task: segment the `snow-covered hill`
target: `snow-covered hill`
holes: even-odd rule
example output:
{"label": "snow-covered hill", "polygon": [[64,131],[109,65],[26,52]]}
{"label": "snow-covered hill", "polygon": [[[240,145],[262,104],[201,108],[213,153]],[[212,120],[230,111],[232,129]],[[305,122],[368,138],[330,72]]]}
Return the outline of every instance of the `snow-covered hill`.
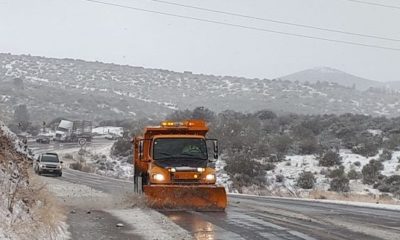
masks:
{"label": "snow-covered hill", "polygon": [[42,121],[62,116],[63,117],[94,120],[150,117],[161,118],[176,109],[194,108],[198,106],[204,106],[216,111],[231,109],[244,112],[249,112],[264,109],[269,109],[279,113],[291,112],[308,114],[343,113],[347,112],[364,114],[394,116],[400,116],[400,93],[391,91],[377,90],[361,91],[332,83],[306,83],[283,80],[249,79],[238,77],[205,75],[186,72],[182,73],[156,69],[144,69],[146,68],[69,59],[55,59],[22,55],[0,54],[0,107],[5,115],[11,116],[16,105],[21,104],[27,104],[33,120]]}
{"label": "snow-covered hill", "polygon": [[286,80],[294,81],[315,83],[319,81],[320,82],[329,82],[336,83],[340,85],[349,87],[353,87],[359,90],[366,90],[371,87],[378,88],[385,87],[385,83],[371,80],[363,78],[350,74],[344,72],[339,70],[327,67],[316,67],[318,68],[309,69],[291,74],[286,76],[281,77],[281,79]]}

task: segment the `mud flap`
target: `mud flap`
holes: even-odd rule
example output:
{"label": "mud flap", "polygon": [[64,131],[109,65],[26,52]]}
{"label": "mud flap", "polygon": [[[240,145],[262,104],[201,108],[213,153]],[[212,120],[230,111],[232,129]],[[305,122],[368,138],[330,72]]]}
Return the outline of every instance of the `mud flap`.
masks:
{"label": "mud flap", "polygon": [[147,198],[149,206],[158,209],[185,209],[201,211],[223,211],[227,205],[227,196],[224,187],[210,186],[206,185],[194,186],[168,185],[152,185],[148,186],[144,186],[144,192]]}

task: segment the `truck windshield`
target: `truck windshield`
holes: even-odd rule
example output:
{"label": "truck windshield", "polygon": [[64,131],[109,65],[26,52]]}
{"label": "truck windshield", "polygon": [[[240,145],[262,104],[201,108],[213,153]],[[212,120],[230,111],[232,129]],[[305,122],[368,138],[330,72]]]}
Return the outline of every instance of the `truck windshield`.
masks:
{"label": "truck windshield", "polygon": [[153,159],[156,160],[179,159],[195,159],[204,160],[208,159],[206,143],[205,143],[204,139],[192,139],[188,138],[176,139],[171,138],[169,139],[158,139],[154,141],[153,154]]}

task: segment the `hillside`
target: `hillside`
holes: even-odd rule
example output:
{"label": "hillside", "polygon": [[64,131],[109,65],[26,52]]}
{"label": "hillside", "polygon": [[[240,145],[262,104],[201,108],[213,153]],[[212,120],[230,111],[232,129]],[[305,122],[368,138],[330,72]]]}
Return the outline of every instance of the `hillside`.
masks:
{"label": "hillside", "polygon": [[379,88],[380,87],[385,87],[384,83],[367,79],[362,78],[354,75],[349,74],[339,70],[327,67],[319,67],[317,68],[309,69],[291,74],[286,76],[280,77],[280,79],[294,81],[315,83],[319,81],[320,82],[329,82],[336,83],[343,86],[349,87],[353,87],[359,90],[366,90],[371,87]]}
{"label": "hillside", "polygon": [[37,121],[48,120],[60,116],[80,119],[84,118],[94,120],[150,117],[161,118],[174,110],[204,106],[216,111],[231,109],[238,111],[251,112],[263,109],[270,109],[279,113],[292,112],[296,113],[315,114],[334,113],[338,114],[347,112],[376,115],[400,116],[400,93],[381,90],[371,90],[362,92],[351,88],[330,83],[311,83],[293,82],[285,80],[249,79],[237,77],[194,74],[188,72],[182,73],[156,69],[148,69],[137,67],[69,59],[57,59],[22,55],[0,54],[0,108],[5,116],[12,116],[15,106],[19,104],[27,104],[32,120]]}

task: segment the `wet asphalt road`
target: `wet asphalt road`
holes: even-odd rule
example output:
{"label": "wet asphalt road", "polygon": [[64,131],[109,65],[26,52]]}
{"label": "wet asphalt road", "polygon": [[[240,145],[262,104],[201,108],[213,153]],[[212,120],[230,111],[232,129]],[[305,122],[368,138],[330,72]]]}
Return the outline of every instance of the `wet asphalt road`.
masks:
{"label": "wet asphalt road", "polygon": [[[229,205],[225,212],[164,211],[161,212],[178,225],[192,233],[195,239],[207,240],[220,239],[247,239],[296,240],[300,239],[309,240],[332,240],[336,239],[353,240],[374,240],[379,239],[400,240],[400,211],[337,204],[263,197],[228,195]],[[117,197],[127,192],[132,192],[133,186],[131,182],[118,180],[71,170],[66,170],[60,180],[89,186],[97,190],[112,194]],[[121,239],[132,239],[121,236]],[[99,215],[104,214],[99,211]],[[107,231],[106,226],[103,231]]]}
{"label": "wet asphalt road", "polygon": [[[400,240],[400,211],[327,203],[262,197],[229,195],[229,206],[225,212],[165,211],[160,211],[177,224],[192,233],[196,239],[271,239],[276,240],[286,239],[294,240],[303,239],[308,240],[319,239],[328,240],[339,239],[354,240],[358,239],[369,240],[383,239]],[[72,183],[83,184],[105,192],[115,194],[132,191],[132,183],[128,181],[123,181],[71,170],[67,170],[61,179]]]}

